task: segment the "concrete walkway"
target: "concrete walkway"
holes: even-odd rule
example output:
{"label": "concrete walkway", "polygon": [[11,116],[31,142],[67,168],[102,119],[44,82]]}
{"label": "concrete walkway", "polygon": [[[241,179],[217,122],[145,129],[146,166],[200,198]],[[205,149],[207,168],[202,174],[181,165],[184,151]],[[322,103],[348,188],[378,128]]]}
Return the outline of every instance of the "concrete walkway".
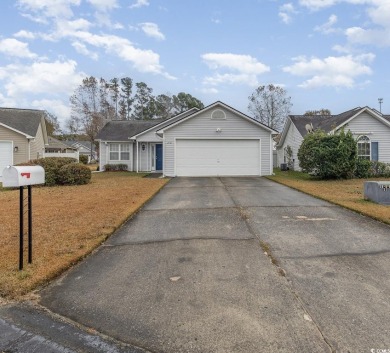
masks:
{"label": "concrete walkway", "polygon": [[369,352],[373,349],[390,349],[390,284],[390,227],[261,178],[175,178],[136,216],[123,227],[97,252],[42,292],[40,304],[56,313],[127,345],[133,349],[167,353],[196,352],[240,352],[244,353],[275,352]]}

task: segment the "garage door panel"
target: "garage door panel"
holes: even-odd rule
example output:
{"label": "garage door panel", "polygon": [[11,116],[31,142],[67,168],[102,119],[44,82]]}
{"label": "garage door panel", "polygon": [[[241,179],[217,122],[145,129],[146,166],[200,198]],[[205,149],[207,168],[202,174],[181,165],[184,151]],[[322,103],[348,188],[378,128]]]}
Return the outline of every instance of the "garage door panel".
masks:
{"label": "garage door panel", "polygon": [[234,176],[245,175],[260,175],[260,153],[259,140],[187,140],[182,140],[178,139],[176,142],[176,176],[226,176],[230,175]]}

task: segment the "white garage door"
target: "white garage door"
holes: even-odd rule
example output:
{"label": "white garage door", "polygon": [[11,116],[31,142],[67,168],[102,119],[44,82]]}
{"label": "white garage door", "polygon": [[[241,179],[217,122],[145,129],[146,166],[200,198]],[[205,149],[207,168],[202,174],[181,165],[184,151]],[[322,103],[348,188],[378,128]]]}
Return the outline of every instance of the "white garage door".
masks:
{"label": "white garage door", "polygon": [[176,176],[240,176],[247,175],[249,176],[260,175],[260,140],[196,140],[178,139],[176,142]]}
{"label": "white garage door", "polygon": [[9,165],[13,164],[12,156],[12,142],[4,141],[0,141],[0,176],[2,176],[3,169]]}

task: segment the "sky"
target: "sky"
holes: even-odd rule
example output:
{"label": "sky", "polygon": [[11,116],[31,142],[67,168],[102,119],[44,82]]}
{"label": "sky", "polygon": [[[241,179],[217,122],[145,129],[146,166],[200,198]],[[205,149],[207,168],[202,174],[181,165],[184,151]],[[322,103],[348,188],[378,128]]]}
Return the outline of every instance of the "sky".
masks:
{"label": "sky", "polygon": [[258,86],[272,84],[283,86],[291,98],[291,114],[303,114],[306,110],[330,109],[334,115],[361,105],[379,109],[378,98],[383,98],[382,113],[390,113],[390,34],[390,0],[137,0],[1,0],[0,8],[0,107],[45,109],[57,116],[62,124],[70,115],[69,98],[85,76],[93,76],[108,80],[114,77],[130,77],[136,82],[144,82],[153,89],[153,95],[184,92],[192,94],[207,105],[219,100],[247,114],[248,98]]}

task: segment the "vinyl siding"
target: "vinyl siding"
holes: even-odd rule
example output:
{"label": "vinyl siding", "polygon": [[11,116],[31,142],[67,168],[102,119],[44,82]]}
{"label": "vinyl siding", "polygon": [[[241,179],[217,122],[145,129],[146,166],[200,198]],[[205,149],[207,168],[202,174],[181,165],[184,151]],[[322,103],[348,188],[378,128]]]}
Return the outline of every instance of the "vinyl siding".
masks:
{"label": "vinyl siding", "polygon": [[[99,169],[104,172],[104,166],[107,164],[126,164],[128,165],[128,169],[129,171],[133,171],[133,162],[134,158],[133,147],[135,148],[131,142],[130,145],[130,160],[128,161],[113,161],[109,159],[109,146],[111,142],[100,141],[99,152],[100,150],[99,163]],[[113,142],[111,143],[115,143],[117,142]]]}
{"label": "vinyl siding", "polygon": [[284,150],[288,145],[292,148],[293,152],[294,166],[294,170],[300,171],[299,162],[298,156],[297,156],[299,148],[303,140],[302,136],[294,124],[291,122],[286,135],[283,145],[277,148],[277,162],[279,168],[281,163],[284,163]]}
{"label": "vinyl siding", "polygon": [[14,131],[4,127],[5,126],[0,126],[0,141],[13,141],[13,147],[18,147],[18,152],[13,152],[13,163],[16,164],[23,163],[28,161],[28,142],[27,138],[23,135]]}
{"label": "vinyl siding", "polygon": [[373,142],[378,142],[379,161],[387,163],[390,163],[390,128],[380,121],[369,114],[365,112],[360,115],[356,117],[347,124],[346,129],[350,130],[353,134],[355,138],[357,138],[362,135],[366,135]]}
{"label": "vinyl siding", "polygon": [[[194,117],[188,119],[169,129],[164,132],[163,158],[164,174],[167,176],[175,176],[175,139],[186,138],[203,139],[243,139],[250,138],[261,139],[261,175],[268,175],[272,173],[271,149],[271,136],[270,132],[222,107],[217,106],[209,109]],[[226,115],[226,120],[211,119],[211,113],[216,109],[222,109]],[[222,132],[216,132],[217,128],[222,129]]]}
{"label": "vinyl siding", "polygon": [[42,128],[41,123],[38,128],[36,136],[34,139],[30,141],[30,159],[36,159],[42,156],[42,152],[44,151],[45,146]]}

